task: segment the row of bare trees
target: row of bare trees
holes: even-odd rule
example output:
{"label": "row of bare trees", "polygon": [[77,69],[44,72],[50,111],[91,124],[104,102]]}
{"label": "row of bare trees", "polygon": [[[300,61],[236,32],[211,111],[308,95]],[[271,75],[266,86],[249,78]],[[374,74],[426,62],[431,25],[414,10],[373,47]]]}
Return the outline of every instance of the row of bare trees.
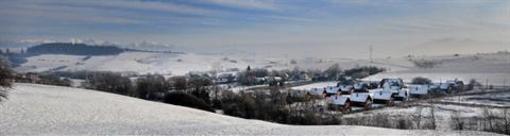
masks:
{"label": "row of bare trees", "polygon": [[228,91],[224,91],[219,98],[217,108],[222,110],[224,114],[249,119],[256,119],[286,124],[305,125],[321,125],[340,124],[338,117],[330,114],[326,114],[323,112],[319,112],[316,106],[318,101],[320,100],[319,97],[310,95],[294,95],[290,92],[280,89],[282,88],[274,87],[268,90],[257,90],[253,92],[245,92],[235,93]]}
{"label": "row of bare trees", "polygon": [[341,118],[342,124],[347,125],[352,125],[371,126],[388,128],[407,129],[437,129],[437,118],[435,108],[431,107],[426,109],[429,109],[428,115],[424,109],[426,108],[420,106],[421,107],[416,107],[415,113],[410,115],[403,115],[392,113],[378,113],[370,115],[365,116],[345,117]]}
{"label": "row of bare trees", "polygon": [[465,116],[462,111],[457,110],[449,111],[450,117],[438,117],[437,114],[436,107],[432,105],[427,108],[421,106],[417,106],[414,114],[408,115],[403,115],[392,113],[375,113],[377,114],[341,118],[340,123],[346,125],[353,125],[370,126],[403,129],[437,129],[440,127],[438,123],[439,120],[448,121],[449,124],[440,125],[442,127],[450,127],[445,129],[461,130],[482,131],[491,132],[510,135],[510,108],[499,109],[483,108],[481,116]]}
{"label": "row of bare trees", "polygon": [[451,116],[451,125],[453,129],[458,130],[465,130],[482,131],[493,132],[497,133],[510,135],[510,113],[508,108],[500,109],[496,109],[484,108],[482,112],[482,115],[478,117],[463,117],[461,112],[456,111],[455,110]]}

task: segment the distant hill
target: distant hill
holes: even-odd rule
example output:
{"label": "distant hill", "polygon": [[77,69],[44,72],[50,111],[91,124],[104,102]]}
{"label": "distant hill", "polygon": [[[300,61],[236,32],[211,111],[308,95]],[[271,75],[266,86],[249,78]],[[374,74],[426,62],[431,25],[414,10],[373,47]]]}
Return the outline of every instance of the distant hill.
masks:
{"label": "distant hill", "polygon": [[114,46],[97,46],[84,44],[78,43],[80,44],[66,43],[46,43],[48,44],[43,44],[31,47],[26,50],[26,53],[29,55],[53,54],[74,55],[117,55],[127,50]]}

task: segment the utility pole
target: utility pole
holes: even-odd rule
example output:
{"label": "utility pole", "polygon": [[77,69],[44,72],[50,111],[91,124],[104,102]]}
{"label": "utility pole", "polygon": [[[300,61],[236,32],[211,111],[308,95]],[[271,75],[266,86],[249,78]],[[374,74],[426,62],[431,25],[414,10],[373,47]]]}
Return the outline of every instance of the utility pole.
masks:
{"label": "utility pole", "polygon": [[489,89],[489,79],[487,77],[486,82],[486,89]]}
{"label": "utility pole", "polygon": [[506,88],[506,83],[507,79],[505,78],[503,82],[503,88]]}
{"label": "utility pole", "polygon": [[369,50],[369,55],[370,63],[373,63],[373,47],[374,46],[370,45]]}

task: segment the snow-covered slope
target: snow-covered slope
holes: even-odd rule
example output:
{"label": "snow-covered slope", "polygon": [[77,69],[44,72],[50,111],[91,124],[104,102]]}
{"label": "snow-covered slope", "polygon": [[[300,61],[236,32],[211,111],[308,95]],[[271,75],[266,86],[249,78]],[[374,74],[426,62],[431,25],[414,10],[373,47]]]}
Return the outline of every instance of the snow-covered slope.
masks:
{"label": "snow-covered slope", "polygon": [[[283,69],[293,69],[297,67],[305,70],[310,69],[324,69],[338,62],[341,68],[345,69],[359,66],[374,65],[391,69],[400,69],[408,67],[409,63],[398,59],[386,59],[377,61],[381,63],[371,64],[365,60],[361,60],[338,58],[301,58],[295,59],[283,57],[276,57],[222,54],[198,54],[188,53],[184,54],[166,53],[132,52],[125,52],[118,55],[102,56],[57,55],[51,54],[40,55],[28,57],[26,62],[15,68],[16,71],[23,72],[64,71],[77,71],[81,70],[98,71],[132,72],[141,73],[156,73],[165,74],[182,75],[192,71],[196,71],[225,70],[233,68],[244,69],[248,66],[254,68]],[[404,64],[395,64],[398,62],[404,62]]]}
{"label": "snow-covered slope", "polygon": [[[10,92],[9,99],[0,103],[0,135],[14,135],[53,134],[68,135],[84,134],[95,135],[121,134],[158,135],[260,135],[458,135],[458,132],[442,132],[426,130],[402,130],[355,126],[293,126],[270,123],[261,121],[241,119],[173,105],[153,102],[112,94],[90,90],[63,87],[29,84],[17,84]],[[488,135],[491,133],[475,132],[463,132],[462,135]]]}
{"label": "snow-covered slope", "polygon": [[245,62],[233,60],[219,56],[206,55],[188,54],[151,53],[145,52],[128,52],[117,55],[103,56],[89,56],[67,55],[40,55],[26,58],[28,61],[15,69],[21,72],[38,72],[56,70],[69,70],[73,71],[80,70],[103,71],[127,72],[148,73],[156,73],[181,75],[191,71],[199,71],[220,70],[228,68],[239,68],[249,66]]}
{"label": "snow-covered slope", "polygon": [[409,83],[414,77],[420,76],[429,78],[436,82],[455,79],[463,80],[466,84],[469,80],[474,79],[484,84],[488,82],[493,85],[510,85],[510,53],[491,53],[489,54],[462,55],[458,56],[438,56],[430,57],[412,58],[415,60],[427,60],[436,63],[433,68],[420,68],[414,67],[406,69],[397,70],[393,69],[388,72],[379,74],[366,78],[366,80],[372,80],[377,81],[383,78],[394,77],[402,78]]}

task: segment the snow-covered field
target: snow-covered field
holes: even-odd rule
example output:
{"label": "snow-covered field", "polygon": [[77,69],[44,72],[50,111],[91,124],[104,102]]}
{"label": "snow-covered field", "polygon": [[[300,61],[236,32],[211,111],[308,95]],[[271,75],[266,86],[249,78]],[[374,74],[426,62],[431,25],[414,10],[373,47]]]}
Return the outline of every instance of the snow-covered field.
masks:
{"label": "snow-covered field", "polygon": [[118,55],[106,56],[93,56],[89,57],[87,56],[65,55],[42,55],[29,57],[27,62],[16,68],[17,71],[26,72],[39,72],[58,69],[56,70],[80,70],[103,71],[128,72],[147,73],[153,73],[182,75],[191,71],[199,71],[220,70],[230,68],[242,68],[249,65],[247,61],[233,60],[219,56],[188,54],[149,53],[143,52],[127,52]]}
{"label": "snow-covered field", "polygon": [[[452,120],[453,117],[463,118],[466,128],[469,126],[473,130],[484,130],[481,127],[477,128],[476,123],[467,123],[470,121],[474,122],[479,121],[474,119],[486,118],[488,112],[494,116],[503,118],[505,115],[504,110],[509,108],[510,104],[508,99],[510,96],[510,91],[494,90],[489,90],[482,94],[471,94],[438,98],[433,98],[425,100],[417,100],[413,99],[413,101],[396,107],[389,107],[351,114],[343,116],[345,118],[357,119],[377,116],[380,115],[390,118],[395,122],[401,119],[411,120],[417,122],[416,117],[421,115],[422,120],[430,120],[432,115],[431,113],[433,109],[437,123],[437,130],[442,131],[449,131],[454,130],[455,124]],[[477,90],[472,92],[478,93],[481,90]],[[499,118],[496,120],[505,120]],[[478,123],[484,123],[482,122],[477,122]]]}
{"label": "snow-covered field", "polygon": [[481,94],[469,95],[456,96],[448,97],[441,99],[441,102],[445,102],[461,104],[470,105],[486,106],[501,107],[510,108],[510,90],[506,90],[502,91],[494,92],[489,92]]}
{"label": "snow-covered field", "polygon": [[[398,121],[400,119],[405,119],[414,120],[414,118],[420,114],[422,118],[423,122],[430,121],[431,117],[432,108],[434,109],[434,113],[437,124],[436,131],[450,131],[454,130],[451,118],[458,112],[458,116],[461,118],[468,118],[483,117],[484,111],[487,108],[480,107],[474,107],[457,105],[449,104],[436,104],[422,103],[418,106],[404,107],[390,107],[374,110],[352,114],[345,115],[344,118],[356,118],[369,117],[373,116],[382,115],[389,118],[394,122]],[[503,110],[499,109],[488,108],[487,110],[493,113],[501,113]],[[413,125],[408,127],[414,127]]]}
{"label": "snow-covered field", "polygon": [[290,89],[297,90],[310,90],[314,88],[322,88],[330,86],[337,86],[337,83],[339,82],[334,81],[330,81],[328,82],[321,82],[309,84],[298,86],[293,87]]}
{"label": "snow-covered field", "polygon": [[383,78],[394,77],[402,78],[404,81],[409,82],[414,78],[420,76],[429,78],[436,82],[441,82],[441,81],[457,79],[462,80],[467,83],[472,79],[474,79],[481,83],[486,84],[487,82],[491,85],[510,85],[510,53],[493,53],[489,54],[478,54],[472,55],[450,56],[441,56],[417,58],[412,58],[418,61],[422,59],[438,63],[432,68],[418,68],[414,67],[406,69],[397,70],[393,70],[365,78],[365,80],[369,80],[378,81]]}
{"label": "snow-covered field", "polygon": [[15,70],[21,72],[37,72],[57,70],[59,71],[74,70],[105,71],[127,72],[146,73],[156,73],[165,74],[182,75],[192,71],[208,71],[215,70],[219,71],[233,68],[244,69],[249,66],[253,68],[282,69],[290,69],[299,68],[305,70],[325,69],[330,66],[337,63],[344,69],[360,66],[374,65],[391,69],[400,69],[408,67],[409,63],[400,59],[389,59],[379,60],[379,64],[372,64],[368,61],[364,60],[337,58],[296,58],[253,56],[244,56],[212,54],[196,54],[192,53],[180,54],[158,53],[137,52],[126,52],[118,55],[102,56],[88,56],[66,55],[56,55],[48,54],[28,57],[27,62],[22,64],[20,67],[16,67]]}
{"label": "snow-covered field", "polygon": [[294,126],[277,124],[261,121],[241,119],[178,106],[148,101],[112,94],[90,90],[63,87],[29,84],[15,84],[14,89],[10,90],[9,99],[0,103],[0,135],[45,135],[110,135],[114,134],[119,135],[213,135],[495,135],[490,133],[467,131],[460,133],[452,131],[410,130],[402,130],[355,126]]}
{"label": "snow-covered field", "polygon": [[504,86],[502,85],[509,86],[510,84],[510,73],[432,73],[415,71],[411,72],[404,71],[400,72],[393,72],[383,73],[372,76],[365,78],[365,80],[374,81],[379,81],[384,78],[402,78],[406,82],[411,82],[413,78],[420,76],[421,77],[425,77],[430,79],[434,82],[444,82],[447,80],[452,80],[456,79],[461,80],[466,84],[472,79],[474,79],[484,85],[488,82],[490,86],[491,85]]}

